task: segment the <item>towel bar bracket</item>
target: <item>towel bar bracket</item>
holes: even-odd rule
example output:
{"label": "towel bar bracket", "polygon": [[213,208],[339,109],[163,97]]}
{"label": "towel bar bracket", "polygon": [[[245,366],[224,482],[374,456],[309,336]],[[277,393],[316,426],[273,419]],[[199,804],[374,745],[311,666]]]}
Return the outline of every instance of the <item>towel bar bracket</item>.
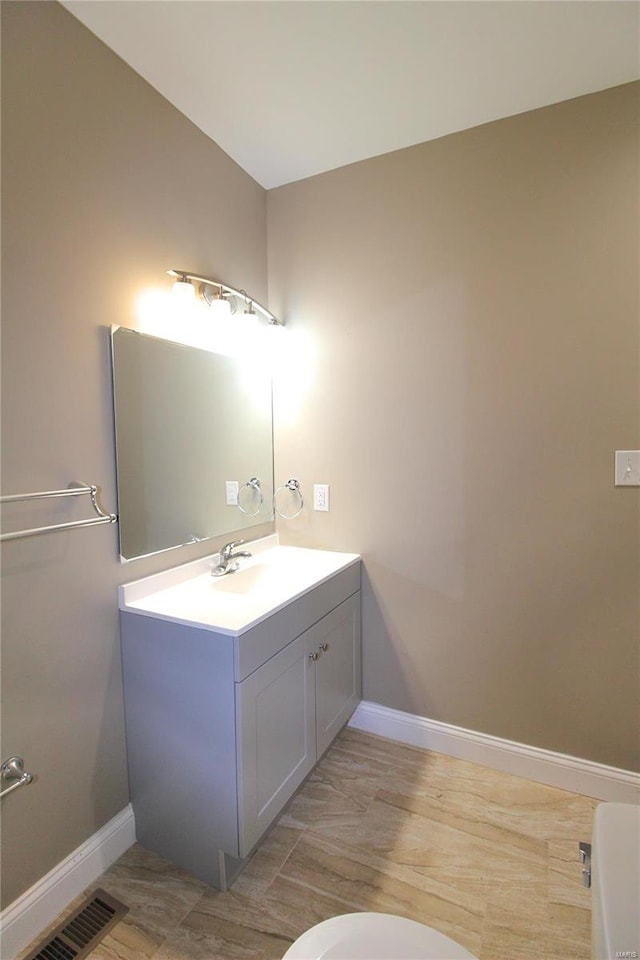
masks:
{"label": "towel bar bracket", "polygon": [[97,517],[89,519],[64,523],[1,534],[0,541],[6,541],[74,528],[107,523],[115,523],[118,519],[117,514],[108,514],[103,511],[97,500],[98,490],[97,486],[76,481],[72,481],[67,489],[4,496],[0,497],[0,503],[4,503],[49,498],[54,498],[84,495],[90,496],[92,506]]}
{"label": "towel bar bracket", "polygon": [[2,781],[13,781],[11,785],[0,792],[0,799],[14,790],[33,781],[34,775],[24,770],[24,762],[21,756],[14,756],[3,762],[0,767]]}

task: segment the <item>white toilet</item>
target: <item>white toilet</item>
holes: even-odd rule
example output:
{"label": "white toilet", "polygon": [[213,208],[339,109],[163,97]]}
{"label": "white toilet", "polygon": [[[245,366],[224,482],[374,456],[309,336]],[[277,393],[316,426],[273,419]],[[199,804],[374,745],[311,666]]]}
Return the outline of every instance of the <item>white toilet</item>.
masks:
{"label": "white toilet", "polygon": [[430,927],[409,919],[387,914],[362,912],[337,916],[320,923],[308,930],[295,941],[284,956],[283,960],[476,960],[472,954],[449,938]]}

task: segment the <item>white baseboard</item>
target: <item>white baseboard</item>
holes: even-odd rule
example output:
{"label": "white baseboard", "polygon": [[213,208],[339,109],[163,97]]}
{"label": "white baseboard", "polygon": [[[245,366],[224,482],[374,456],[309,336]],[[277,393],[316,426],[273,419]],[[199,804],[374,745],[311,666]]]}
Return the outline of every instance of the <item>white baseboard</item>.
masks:
{"label": "white baseboard", "polygon": [[133,808],[129,805],[1,913],[0,918],[0,957],[4,960],[11,960],[57,917],[74,898],[93,882],[136,841]]}
{"label": "white baseboard", "polygon": [[348,725],[360,730],[418,747],[479,764],[541,783],[589,796],[604,801],[634,803],[640,803],[640,774],[473,731],[388,708],[372,702],[361,701]]}

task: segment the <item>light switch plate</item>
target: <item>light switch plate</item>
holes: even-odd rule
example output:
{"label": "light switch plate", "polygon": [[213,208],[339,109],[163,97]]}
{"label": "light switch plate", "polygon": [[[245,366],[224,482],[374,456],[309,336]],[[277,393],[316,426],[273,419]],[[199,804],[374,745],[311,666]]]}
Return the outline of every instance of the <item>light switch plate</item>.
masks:
{"label": "light switch plate", "polygon": [[314,484],[314,510],[329,512],[329,484]]}
{"label": "light switch plate", "polygon": [[615,451],[615,486],[640,486],[640,450]]}
{"label": "light switch plate", "polygon": [[226,505],[238,505],[239,485],[239,481],[225,481],[226,495]]}

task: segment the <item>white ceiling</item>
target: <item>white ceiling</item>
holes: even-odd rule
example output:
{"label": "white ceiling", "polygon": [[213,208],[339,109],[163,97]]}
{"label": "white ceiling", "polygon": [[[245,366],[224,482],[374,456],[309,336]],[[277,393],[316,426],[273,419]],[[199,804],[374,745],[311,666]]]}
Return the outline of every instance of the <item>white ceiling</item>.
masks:
{"label": "white ceiling", "polygon": [[264,187],[270,188],[359,160],[490,121],[637,79],[640,75],[639,31],[640,3],[632,0],[310,0],[63,0],[64,6],[219,145]]}

